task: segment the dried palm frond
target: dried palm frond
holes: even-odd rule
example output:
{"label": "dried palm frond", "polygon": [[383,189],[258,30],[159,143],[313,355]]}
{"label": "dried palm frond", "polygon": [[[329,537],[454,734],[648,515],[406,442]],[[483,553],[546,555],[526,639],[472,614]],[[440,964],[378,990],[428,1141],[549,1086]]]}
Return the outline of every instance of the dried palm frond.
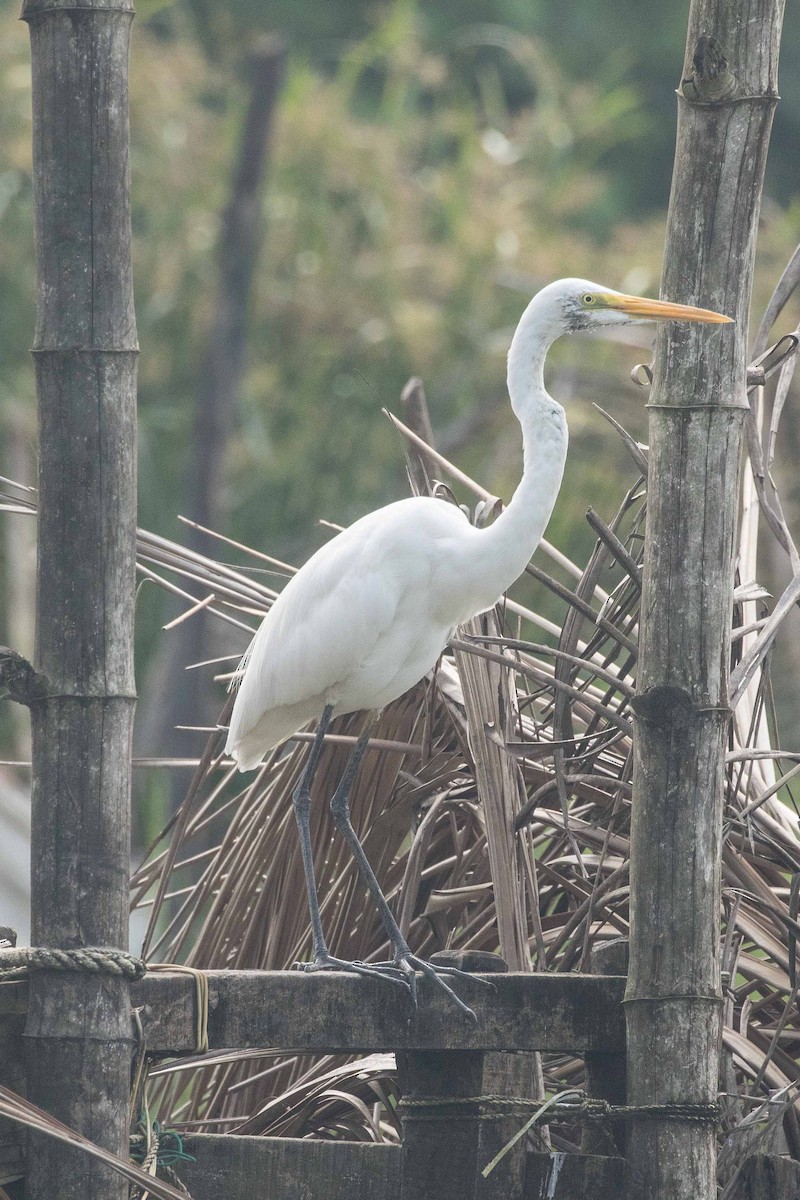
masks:
{"label": "dried palm frond", "polygon": [[55,1139],[95,1158],[158,1200],[187,1200],[186,1189],[179,1190],[129,1161],[124,1160],[75,1131],[27,1100],[7,1088],[0,1086],[0,1115],[38,1133]]}

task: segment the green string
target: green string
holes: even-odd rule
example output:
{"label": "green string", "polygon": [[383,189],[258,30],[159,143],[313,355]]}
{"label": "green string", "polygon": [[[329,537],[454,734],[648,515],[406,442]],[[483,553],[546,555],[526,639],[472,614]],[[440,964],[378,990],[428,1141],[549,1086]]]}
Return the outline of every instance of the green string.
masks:
{"label": "green string", "polygon": [[[177,1131],[163,1128],[158,1121],[153,1121],[151,1128],[157,1142],[156,1162],[158,1167],[173,1167],[180,1162],[192,1162],[196,1161],[194,1156],[185,1151],[181,1135]],[[138,1163],[143,1162],[146,1155],[147,1139],[144,1133],[132,1136],[131,1158]],[[139,1128],[144,1128],[144,1122],[140,1122]]]}

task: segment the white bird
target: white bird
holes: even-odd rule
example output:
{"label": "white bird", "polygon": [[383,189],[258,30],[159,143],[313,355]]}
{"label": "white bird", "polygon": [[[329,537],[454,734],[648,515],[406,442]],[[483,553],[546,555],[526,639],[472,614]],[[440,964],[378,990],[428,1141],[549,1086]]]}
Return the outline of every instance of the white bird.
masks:
{"label": "white bird", "polygon": [[427,963],[412,954],[398,927],[349,821],[348,793],[368,740],[368,725],[362,733],[330,805],[335,823],[351,846],[364,879],[377,904],[393,948],[393,961],[382,964],[347,963],[330,956],[322,931],[313,870],[309,829],[310,783],[330,717],[360,710],[380,710],[431,672],[457,625],[492,607],[525,568],[544,533],[558,494],[567,453],[568,431],[564,409],[545,391],[544,362],[549,347],[562,334],[602,326],[658,320],[724,323],[731,319],[708,310],[629,296],[581,279],[565,279],[546,286],[527,305],[509,347],[507,378],[509,400],[522,429],[524,464],[522,478],[509,504],[491,526],[476,529],[456,506],[428,497],[407,498],[378,509],[354,523],[317,551],[289,582],[264,619],[240,665],[226,748],[242,772],[254,769],[268,752],[315,718],[319,722],[304,774],[294,795],[311,914],[314,958],[303,969],[348,969],[402,981],[416,1000],[415,968],[434,978],[466,1013],[473,1014]]}

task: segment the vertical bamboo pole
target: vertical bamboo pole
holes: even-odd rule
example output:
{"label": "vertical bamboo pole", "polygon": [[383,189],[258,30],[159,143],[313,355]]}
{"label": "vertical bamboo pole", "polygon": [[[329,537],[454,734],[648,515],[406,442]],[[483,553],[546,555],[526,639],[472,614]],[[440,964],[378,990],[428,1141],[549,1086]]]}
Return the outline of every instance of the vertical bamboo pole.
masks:
{"label": "vertical bamboo pole", "polygon": [[[707,327],[672,326],[659,334],[651,399],[647,537],[641,620],[631,856],[631,935],[627,999],[629,1104],[638,1105],[678,1102],[711,1103],[716,1098],[721,1011],[719,939],[721,826],[734,556],[745,389],[746,343],[756,229],[771,120],[777,97],[777,63],[783,0],[692,0],[686,58],[679,94],[678,132],[661,293],[671,300],[703,304],[735,317],[736,324],[710,334]],[[709,1125],[659,1119],[633,1122],[628,1139],[628,1200],[711,1200],[715,1195],[715,1130]]]}
{"label": "vertical bamboo pole", "polygon": [[[30,27],[33,76],[33,156],[38,295],[34,353],[39,413],[39,490],[36,666],[49,679],[48,698],[33,704],[32,943],[50,946],[102,945],[125,949],[128,941],[130,742],[134,708],[133,637],[135,526],[135,390],[137,349],[131,274],[127,78],[132,8],[128,0],[26,0],[22,15]],[[34,972],[26,1032],[29,1098],[109,1149],[127,1156],[131,1023],[126,983],[110,976]],[[26,1189],[31,1200],[124,1200],[128,1184],[92,1159],[37,1136],[31,1142]]]}

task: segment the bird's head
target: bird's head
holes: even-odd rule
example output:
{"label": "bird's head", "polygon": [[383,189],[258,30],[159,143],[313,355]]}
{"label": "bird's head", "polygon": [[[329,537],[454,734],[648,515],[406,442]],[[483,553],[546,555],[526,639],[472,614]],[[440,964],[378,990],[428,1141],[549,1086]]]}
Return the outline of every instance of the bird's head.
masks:
{"label": "bird's head", "polygon": [[731,318],[710,310],[668,302],[627,295],[583,279],[568,278],[549,284],[536,294],[521,317],[510,346],[508,360],[508,387],[512,405],[519,418],[526,399],[537,391],[544,392],[543,372],[545,356],[552,343],[563,334],[624,324],[660,321],[730,323]]}
{"label": "bird's head", "polygon": [[562,279],[541,290],[537,298],[551,308],[555,319],[561,327],[560,332],[571,332],[632,323],[661,321],[698,322],[721,324],[731,322],[731,318],[710,310],[669,302],[627,295],[583,279]]}

